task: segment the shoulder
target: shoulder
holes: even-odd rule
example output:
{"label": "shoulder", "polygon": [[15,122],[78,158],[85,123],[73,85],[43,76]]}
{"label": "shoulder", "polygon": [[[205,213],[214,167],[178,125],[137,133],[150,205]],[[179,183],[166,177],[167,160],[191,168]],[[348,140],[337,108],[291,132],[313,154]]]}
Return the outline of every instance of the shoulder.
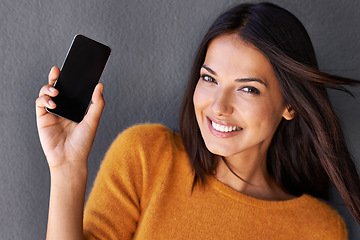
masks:
{"label": "shoulder", "polygon": [[312,224],[317,227],[319,236],[323,239],[347,239],[347,231],[345,223],[343,219],[335,209],[325,202],[309,195],[304,196],[306,206],[306,210],[303,213],[304,220],[311,220]]}
{"label": "shoulder", "polygon": [[133,150],[139,147],[143,149],[149,148],[153,150],[155,148],[165,144],[166,145],[174,145],[181,149],[182,149],[182,145],[180,136],[176,133],[163,125],[159,124],[141,124],[132,126],[128,128],[118,135],[118,136],[112,144],[111,148],[120,149],[124,150],[131,149]]}
{"label": "shoulder", "polygon": [[[125,183],[129,182],[131,188],[142,189],[142,184],[145,180],[147,184],[157,178],[160,173],[167,169],[171,168],[172,164],[179,161],[187,161],[186,154],[183,150],[181,139],[179,135],[161,124],[142,124],[129,127],[117,136],[106,153],[105,157],[102,162],[97,177],[98,181],[109,178],[113,181]],[[131,185],[136,185],[135,187]]]}
{"label": "shoulder", "polygon": [[139,134],[141,135],[145,133],[150,134],[156,134],[160,132],[170,132],[171,130],[164,126],[165,125],[154,123],[143,123],[145,124],[140,124],[134,125],[128,128],[121,133],[122,134]]}
{"label": "shoulder", "polygon": [[132,126],[123,131],[119,136],[129,136],[134,138],[139,137],[143,137],[145,136],[154,138],[174,132],[170,130],[170,129],[161,124],[151,123],[147,123],[143,124],[140,124]]}
{"label": "shoulder", "polygon": [[304,202],[307,206],[309,212],[312,211],[314,211],[318,217],[318,218],[329,219],[337,219],[341,218],[337,211],[324,201],[314,197],[307,194],[304,194],[303,199],[304,197]]}
{"label": "shoulder", "polygon": [[111,162],[111,166],[117,166],[123,168],[125,164],[140,169],[144,169],[145,166],[153,165],[156,167],[161,160],[165,160],[160,163],[167,162],[174,158],[177,158],[185,153],[180,135],[160,124],[141,124],[130,127],[119,134],[110,147],[106,154],[104,161]]}
{"label": "shoulder", "polygon": [[160,124],[142,124],[130,127],[119,134],[110,147],[104,159],[99,172],[104,173],[101,175],[111,175],[113,179],[124,184],[130,184],[129,189],[135,189],[139,195],[143,194],[143,204],[147,203],[147,197],[151,196],[158,183],[163,184],[165,180],[172,179],[180,173],[187,173],[191,174],[191,167],[186,153],[183,147],[180,135]]}

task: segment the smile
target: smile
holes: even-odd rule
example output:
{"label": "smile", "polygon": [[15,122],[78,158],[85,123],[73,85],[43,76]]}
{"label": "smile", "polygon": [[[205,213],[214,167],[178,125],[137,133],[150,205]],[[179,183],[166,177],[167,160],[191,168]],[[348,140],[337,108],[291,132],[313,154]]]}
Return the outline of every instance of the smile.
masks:
{"label": "smile", "polygon": [[216,131],[225,132],[230,132],[237,131],[241,130],[241,127],[235,126],[228,126],[219,124],[212,121],[211,120],[211,124]]}
{"label": "smile", "polygon": [[233,137],[238,135],[242,132],[243,128],[235,125],[236,124],[232,123],[226,121],[218,120],[214,118],[208,117],[206,117],[208,126],[210,131],[212,134],[213,135],[220,138],[226,138]]}

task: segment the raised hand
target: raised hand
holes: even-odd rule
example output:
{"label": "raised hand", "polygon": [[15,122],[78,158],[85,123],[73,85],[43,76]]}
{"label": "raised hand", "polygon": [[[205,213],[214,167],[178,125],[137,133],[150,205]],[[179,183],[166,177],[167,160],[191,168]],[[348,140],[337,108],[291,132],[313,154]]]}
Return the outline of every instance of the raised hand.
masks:
{"label": "raised hand", "polygon": [[53,87],[60,71],[58,67],[53,67],[49,73],[48,84],[42,87],[40,91],[39,96],[36,101],[36,114],[38,131],[42,147],[47,159],[51,171],[56,168],[61,167],[82,168],[87,167],[87,158],[91,149],[99,122],[104,106],[104,100],[102,95],[103,85],[99,83],[94,90],[92,98],[92,102],[86,115],[81,123],[75,123],[69,120],[57,116],[46,111],[45,106],[52,109],[56,107],[55,103],[49,98],[56,96],[59,92]]}

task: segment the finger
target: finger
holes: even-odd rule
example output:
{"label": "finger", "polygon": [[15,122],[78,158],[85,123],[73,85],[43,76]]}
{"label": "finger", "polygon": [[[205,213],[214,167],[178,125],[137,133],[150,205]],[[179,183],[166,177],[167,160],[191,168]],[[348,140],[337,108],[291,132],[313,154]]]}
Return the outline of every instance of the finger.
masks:
{"label": "finger", "polygon": [[96,128],[98,126],[102,112],[104,108],[105,102],[103,96],[103,84],[99,83],[96,87],[93,93],[92,98],[92,104],[91,104],[87,113],[84,119],[89,125]]}
{"label": "finger", "polygon": [[53,87],[54,86],[49,84],[44,86],[40,89],[39,93],[39,97],[40,97],[44,95],[48,95],[52,97],[54,97],[58,95],[59,91]]}
{"label": "finger", "polygon": [[55,108],[56,104],[54,102],[49,96],[45,95],[41,97],[39,97],[36,101],[36,106],[41,108],[46,107],[50,108],[52,108],[50,109]]}
{"label": "finger", "polygon": [[58,67],[54,66],[53,66],[50,71],[48,76],[48,80],[49,84],[53,86],[55,83],[60,73],[60,69]]}
{"label": "finger", "polygon": [[46,107],[50,109],[54,109],[56,106],[56,105],[50,97],[46,95],[44,95],[36,99],[36,113],[38,117],[39,117],[47,113],[46,109],[44,108]]}

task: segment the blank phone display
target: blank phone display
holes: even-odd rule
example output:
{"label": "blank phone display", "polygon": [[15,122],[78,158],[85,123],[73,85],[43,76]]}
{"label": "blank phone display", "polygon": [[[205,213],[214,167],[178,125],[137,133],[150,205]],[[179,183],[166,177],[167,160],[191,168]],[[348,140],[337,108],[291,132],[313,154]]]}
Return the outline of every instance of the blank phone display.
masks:
{"label": "blank phone display", "polygon": [[109,47],[86,37],[78,34],[74,39],[60,72],[60,74],[54,86],[59,92],[58,96],[52,98],[56,104],[56,109],[48,109],[48,111],[60,116],[79,123],[83,118],[86,112],[90,102],[94,88],[95,88],[101,76],[109,57],[111,51]]}

